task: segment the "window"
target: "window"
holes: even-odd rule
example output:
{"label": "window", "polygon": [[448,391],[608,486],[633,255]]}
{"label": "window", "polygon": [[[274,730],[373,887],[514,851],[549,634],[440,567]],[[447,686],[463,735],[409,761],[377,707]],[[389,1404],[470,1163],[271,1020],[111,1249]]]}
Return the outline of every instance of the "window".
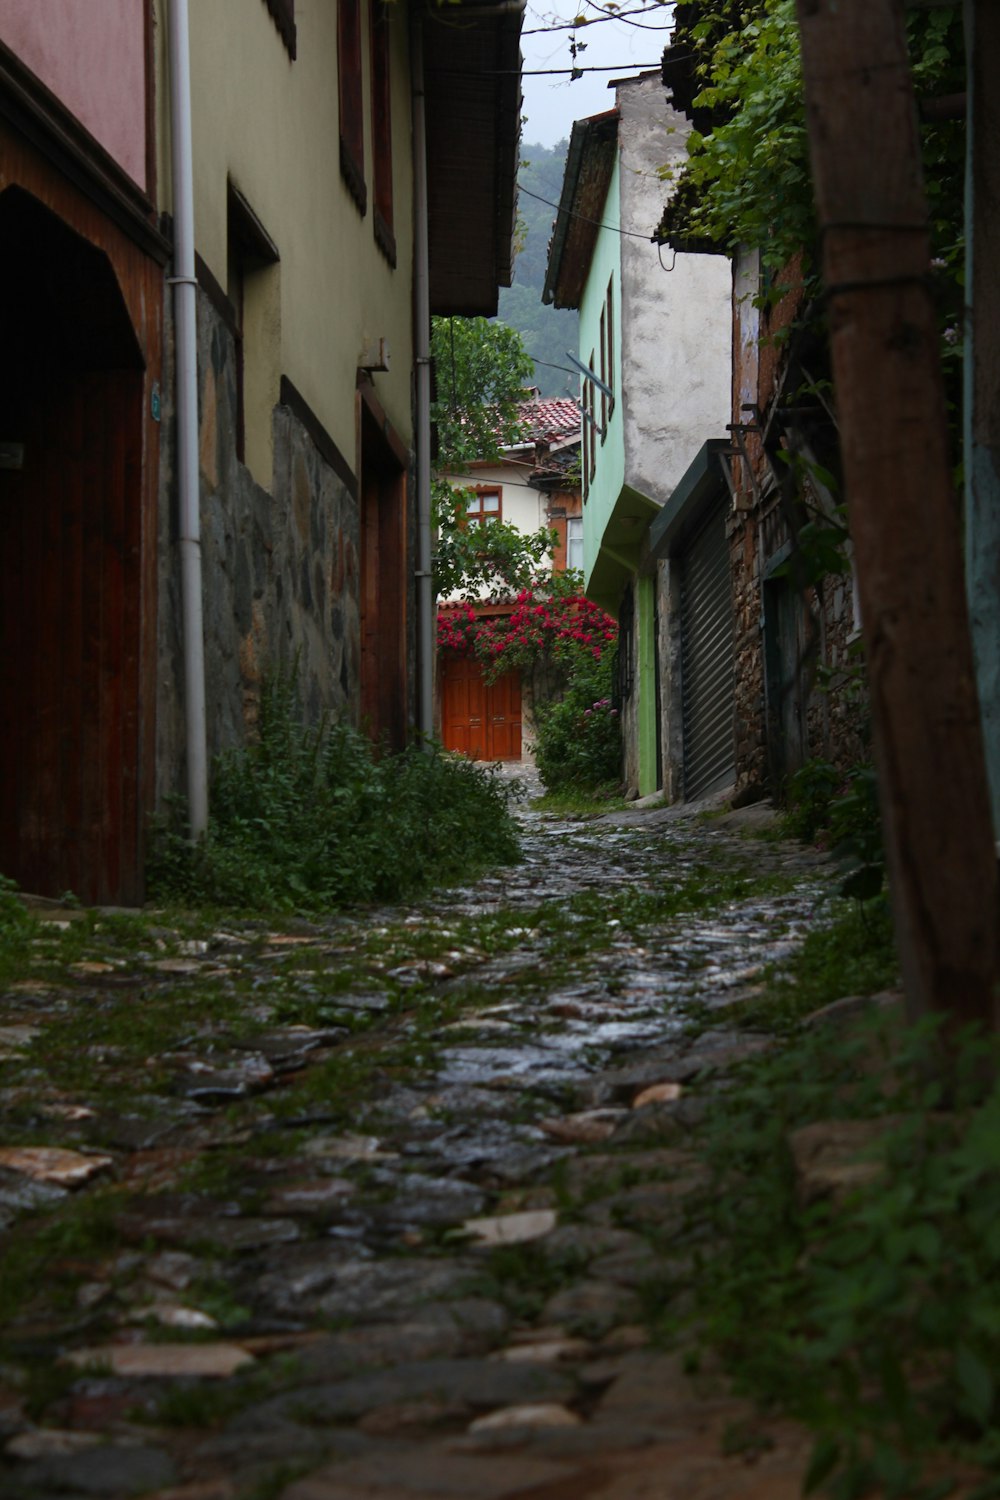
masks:
{"label": "window", "polygon": [[296,28],[294,18],[294,6],[295,0],[265,0],[269,12],[292,60],[296,59]]}
{"label": "window", "polygon": [[340,160],[341,174],[362,215],[367,211],[367,188],[365,183],[361,19],[361,0],[338,0],[338,71]]}
{"label": "window", "polygon": [[501,491],[497,489],[489,490],[470,491],[467,496],[466,515],[467,521],[476,521],[482,523],[500,520],[502,516]]}
{"label": "window", "polygon": [[371,96],[373,175],[373,225],[376,242],[392,266],[396,266],[396,246],[393,227],[393,199],[391,129],[390,11],[386,0],[371,0]]}
{"label": "window", "polygon": [[249,465],[264,487],[270,488],[270,410],[273,405],[275,372],[271,367],[275,327],[280,326],[280,290],[277,277],[278,249],[243,195],[231,182],[228,188],[227,295],[233,311],[235,327],[236,416],[235,444],[238,460]]}
{"label": "window", "polygon": [[[607,384],[608,376],[607,366],[606,327],[606,307],[601,310],[599,330],[600,364],[599,374],[603,383]],[[606,391],[602,390],[600,394],[600,412],[601,438],[602,444],[606,435],[608,415]]]}
{"label": "window", "polygon": [[[613,273],[608,284],[602,321],[603,335],[602,348],[602,378],[613,393],[615,389],[614,311],[613,290]],[[608,421],[612,417],[615,405],[614,393],[608,400],[607,411]],[[606,365],[603,361],[604,352],[606,355]]]}
{"label": "window", "polygon": [[[591,439],[589,453],[589,464],[588,481],[592,483],[596,468],[596,443],[594,439],[596,428],[596,407],[595,394],[596,388],[592,380],[586,379],[588,398],[588,409],[590,418],[589,425],[591,433]],[[595,352],[592,348],[588,362],[589,368],[593,371],[595,367]]]}
{"label": "window", "polygon": [[580,401],[581,419],[581,475],[583,499],[585,503],[588,496],[589,450],[590,440],[588,417],[587,396],[588,383],[584,378]]}
{"label": "window", "polygon": [[582,571],[584,566],[583,537],[583,522],[581,517],[567,518],[566,529],[566,567]]}

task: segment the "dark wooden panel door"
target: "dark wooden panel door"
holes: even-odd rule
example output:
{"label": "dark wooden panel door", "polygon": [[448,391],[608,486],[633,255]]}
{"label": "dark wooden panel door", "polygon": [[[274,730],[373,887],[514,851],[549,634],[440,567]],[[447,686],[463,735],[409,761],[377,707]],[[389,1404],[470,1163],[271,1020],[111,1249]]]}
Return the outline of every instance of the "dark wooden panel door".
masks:
{"label": "dark wooden panel door", "polygon": [[23,468],[0,472],[6,539],[0,558],[0,685],[7,729],[0,739],[0,868],[27,889],[53,896],[71,890],[87,902],[137,899],[140,890],[138,780],[141,424],[143,379],[140,371],[58,371],[19,390],[7,383],[0,399],[4,429],[24,445]]}

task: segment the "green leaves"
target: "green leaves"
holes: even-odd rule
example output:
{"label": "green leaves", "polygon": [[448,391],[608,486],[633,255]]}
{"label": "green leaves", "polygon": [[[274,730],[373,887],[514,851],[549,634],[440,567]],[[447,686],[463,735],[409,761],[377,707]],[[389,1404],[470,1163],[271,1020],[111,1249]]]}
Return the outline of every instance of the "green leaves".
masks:
{"label": "green leaves", "polygon": [[981,1429],[985,1429],[992,1416],[996,1393],[993,1375],[989,1367],[973,1350],[963,1343],[958,1346],[955,1356],[955,1374],[965,1410]]}
{"label": "green leaves", "polygon": [[[1000,1178],[995,1163],[1000,1127],[1000,1087],[988,1083],[1000,1059],[997,1043],[971,1034],[958,1040],[946,1068],[959,1109],[949,1114],[927,1084],[946,1056],[937,1025],[898,1031],[878,1016],[857,1032],[807,1031],[747,1067],[713,1103],[702,1145],[712,1161],[714,1177],[693,1215],[703,1249],[694,1314],[708,1342],[722,1353],[740,1389],[803,1420],[816,1435],[803,1493],[931,1500],[951,1492],[940,1472],[947,1454],[991,1472],[1000,1462],[996,1372],[1000,1365],[1000,1236],[988,1233],[1000,1220]],[[868,1120],[882,1170],[877,1179],[805,1208],[788,1165],[787,1142],[795,1127],[826,1120]]]}
{"label": "green leaves", "polygon": [[462,471],[470,461],[497,459],[502,449],[521,437],[518,403],[527,397],[534,369],[519,333],[505,325],[482,318],[433,318],[431,352],[434,363],[437,395],[432,405],[432,419],[437,428],[439,448],[437,466],[440,472]]}
{"label": "green leaves", "polygon": [[256,742],[216,762],[209,834],[194,848],[178,829],[162,833],[151,877],[158,895],[242,910],[318,912],[378,899],[395,899],[449,878],[460,879],[484,865],[511,862],[519,856],[518,838],[502,784],[475,763],[420,746],[376,759],[372,743],[347,725],[303,724],[292,679],[278,679],[267,684],[262,697]]}

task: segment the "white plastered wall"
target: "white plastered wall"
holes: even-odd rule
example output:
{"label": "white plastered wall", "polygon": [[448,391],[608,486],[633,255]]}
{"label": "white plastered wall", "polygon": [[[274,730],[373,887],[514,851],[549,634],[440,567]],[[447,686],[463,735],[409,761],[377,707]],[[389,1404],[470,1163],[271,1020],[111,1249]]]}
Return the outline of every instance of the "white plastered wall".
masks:
{"label": "white plastered wall", "polygon": [[657,169],[680,166],[686,157],[687,119],[669,106],[658,73],[618,85],[621,227],[633,233],[622,235],[622,342],[626,484],[661,504],[668,497],[707,437],[724,437],[731,403],[731,269],[726,256],[661,252],[647,238],[659,222],[670,188]]}

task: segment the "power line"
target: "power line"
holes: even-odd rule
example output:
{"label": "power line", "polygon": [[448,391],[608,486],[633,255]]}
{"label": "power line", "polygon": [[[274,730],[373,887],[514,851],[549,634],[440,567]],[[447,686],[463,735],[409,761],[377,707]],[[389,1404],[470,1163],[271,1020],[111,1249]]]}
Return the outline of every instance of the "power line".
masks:
{"label": "power line", "polygon": [[588,217],[573,210],[566,209],[525,187],[518,181],[518,190],[546,205],[581,221],[626,237],[632,237],[641,239],[648,243],[655,243],[652,235],[620,228]]}
{"label": "power line", "polygon": [[643,71],[660,70],[662,58],[647,64],[626,63],[611,65],[598,65],[582,67],[543,69],[499,70],[483,70],[492,76],[498,74],[517,74],[521,76],[545,76],[557,74],[567,74],[578,77],[585,73],[604,72],[621,73],[632,70]]}
{"label": "power line", "polygon": [[[552,33],[565,30],[571,31],[588,29],[606,21],[626,21],[628,17],[641,14],[650,15],[651,11],[645,6],[635,10],[615,14],[607,12],[604,8],[588,0],[593,8],[601,12],[600,19],[580,18],[522,31],[521,36],[528,36]],[[662,24],[654,25],[644,25],[638,22],[631,21],[627,23],[634,29],[642,29],[659,31],[670,30],[674,24],[672,18]]]}

